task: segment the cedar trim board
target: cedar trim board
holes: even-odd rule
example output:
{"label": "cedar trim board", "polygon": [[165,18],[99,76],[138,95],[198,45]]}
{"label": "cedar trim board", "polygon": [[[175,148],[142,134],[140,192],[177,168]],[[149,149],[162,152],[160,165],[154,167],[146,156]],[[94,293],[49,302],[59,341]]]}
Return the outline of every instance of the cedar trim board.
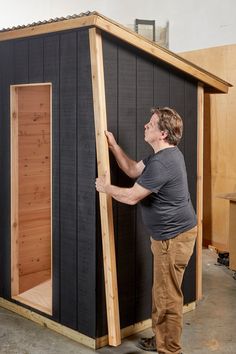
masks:
{"label": "cedar trim board", "polygon": [[[121,344],[119,309],[118,299],[117,280],[116,262],[113,217],[112,204],[112,198],[104,193],[99,193],[102,236],[103,253],[106,299],[108,327],[109,344],[115,346]],[[98,175],[102,176],[106,171],[107,177],[110,181],[110,169],[108,145],[104,132],[107,128],[106,106],[104,78],[103,59],[102,42],[101,33],[97,29],[93,28],[89,30],[92,81],[94,110],[95,130],[97,158]]]}
{"label": "cedar trim board", "polygon": [[0,41],[11,40],[11,39],[27,37],[42,34],[72,29],[82,27],[88,27],[95,26],[134,46],[142,50],[187,74],[197,79],[205,84],[205,91],[211,93],[227,93],[231,84],[225,81],[192,63],[172,52],[150,41],[138,34],[96,12],[92,12],[90,15],[74,19],[58,21],[58,22],[42,24],[34,26],[33,25],[25,28],[0,32]]}
{"label": "cedar trim board", "polygon": [[18,268],[19,260],[19,254],[18,233],[19,235],[18,204],[19,189],[18,182],[18,102],[17,87],[12,87],[10,94],[10,102],[11,111],[10,115],[11,119],[11,139],[10,137],[11,145],[11,207],[11,261],[11,295],[14,296],[19,294],[19,266]]}
{"label": "cedar trim board", "polygon": [[197,132],[197,207],[196,205],[197,213],[197,223],[198,231],[196,243],[196,263],[197,261],[196,268],[196,299],[199,300],[202,298],[202,232],[203,224],[202,226],[203,216],[203,153],[204,155],[203,148],[203,136],[204,126],[203,128],[204,122],[204,90],[203,85],[199,84],[198,87],[198,107],[197,109],[198,113],[197,123],[198,121]]}
{"label": "cedar trim board", "polygon": [[[93,349],[98,349],[108,344],[108,340],[107,336],[105,336],[95,339],[89,337],[83,334],[54,321],[41,315],[12,302],[7,300],[0,297],[0,307],[15,313],[36,323],[47,328],[67,337],[75,341]],[[151,319],[147,319],[147,320],[140,322],[122,329],[121,334],[122,338],[130,336],[151,327]],[[191,303],[183,307],[183,313],[190,312],[196,308],[196,301]]]}

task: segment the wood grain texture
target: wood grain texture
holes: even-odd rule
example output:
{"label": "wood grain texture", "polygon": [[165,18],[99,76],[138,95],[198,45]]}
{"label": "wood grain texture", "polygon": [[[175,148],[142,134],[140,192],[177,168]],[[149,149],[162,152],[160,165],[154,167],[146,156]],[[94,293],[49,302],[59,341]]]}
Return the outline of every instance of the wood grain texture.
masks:
{"label": "wood grain texture", "polygon": [[202,232],[203,210],[203,186],[204,180],[203,173],[204,147],[203,149],[204,137],[204,90],[203,86],[199,83],[198,90],[198,125],[197,129],[198,131],[197,136],[198,134],[197,149],[197,219],[198,233],[196,242],[197,258],[197,300],[200,300],[202,297]]}
{"label": "wood grain texture", "polygon": [[[107,310],[108,328],[109,344],[115,346],[119,345],[121,342],[120,331],[120,323],[118,299],[116,261],[113,220],[112,201],[111,197],[103,193],[99,193],[100,203],[101,221],[103,248],[104,269],[105,277],[105,283]],[[110,180],[110,171],[109,156],[107,142],[104,132],[107,128],[106,106],[104,80],[102,43],[101,34],[94,29],[89,29],[90,39],[90,47],[93,93],[94,113],[96,137],[97,159],[98,175],[102,176],[106,171],[108,180]]]}
{"label": "wood grain texture", "polygon": [[236,155],[232,153],[235,149],[235,133],[236,126],[235,107],[236,91],[235,87],[236,81],[236,67],[234,58],[236,54],[236,45],[228,45],[219,47],[203,49],[191,52],[181,53],[183,57],[194,62],[207,70],[211,70],[214,74],[222,76],[226,80],[230,80],[234,86],[227,95],[205,95],[204,99],[205,103],[204,118],[204,155],[203,214],[203,244],[207,246],[209,244],[215,246],[222,251],[227,251],[229,247],[228,230],[229,226],[228,217],[228,201],[216,197],[220,194],[236,192],[236,186],[235,182],[236,172]]}
{"label": "wood grain texture", "polygon": [[[29,296],[25,292],[40,284],[44,279],[38,275],[35,279],[33,274],[42,272],[49,269],[51,275],[51,158],[50,135],[51,127],[50,100],[51,92],[51,88],[50,84],[38,85],[12,85],[11,88],[11,149],[12,153],[11,168],[11,182],[12,190],[11,199],[12,213],[11,217],[12,233],[12,297],[21,296],[17,299],[25,304]],[[43,176],[35,174],[35,165],[42,164],[42,160],[47,161]],[[38,305],[38,309],[51,314],[52,310],[51,306],[46,308],[41,306],[41,302],[44,301],[44,290]],[[44,112],[44,121],[43,130],[40,130],[41,123],[38,114],[36,116],[34,110]],[[31,274],[33,276],[28,278],[26,289],[26,281],[22,287],[21,281],[23,276]],[[32,155],[28,157],[27,152],[30,148]],[[33,307],[37,307],[37,302],[35,299]],[[27,144],[29,138],[32,140],[30,145]],[[43,145],[43,155],[40,149]],[[39,159],[37,153],[42,154]],[[34,172],[31,176],[31,168]],[[51,297],[49,300],[51,304]]]}

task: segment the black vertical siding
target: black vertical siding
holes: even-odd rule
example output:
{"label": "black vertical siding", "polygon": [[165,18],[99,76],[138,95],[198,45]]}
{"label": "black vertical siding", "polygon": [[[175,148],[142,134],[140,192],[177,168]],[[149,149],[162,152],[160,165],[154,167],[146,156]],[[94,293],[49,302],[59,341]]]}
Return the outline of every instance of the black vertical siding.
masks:
{"label": "black vertical siding", "polygon": [[61,246],[60,239],[60,143],[60,111],[59,107],[60,99],[60,82],[59,78],[60,68],[60,40],[58,35],[53,35],[44,39],[44,78],[45,82],[51,82],[52,86],[52,154],[52,209],[52,265],[53,263],[52,275],[53,293],[52,291],[53,301],[53,318],[58,321],[60,321],[60,250]]}
{"label": "black vertical siding", "polygon": [[28,83],[29,73],[29,54],[28,50],[29,46],[28,40],[23,39],[25,40],[20,40],[15,42],[14,47],[14,83],[19,84],[23,84]]}
{"label": "black vertical siding", "polygon": [[77,197],[78,212],[77,229],[78,239],[77,250],[78,258],[77,271],[78,293],[78,307],[77,311],[78,319],[78,330],[82,333],[94,338],[96,334],[96,295],[95,291],[96,275],[95,271],[96,267],[96,251],[95,247],[96,243],[96,193],[94,185],[96,174],[95,168],[96,164],[95,131],[93,113],[93,108],[92,89],[89,44],[88,31],[78,32],[78,60],[77,64],[78,70],[77,110],[78,114],[77,123]]}
{"label": "black vertical siding", "polygon": [[95,146],[91,79],[88,34],[87,30],[77,30],[56,34],[39,36],[34,38],[17,40],[0,43],[1,58],[0,75],[0,165],[1,169],[0,180],[1,211],[0,225],[0,295],[5,298],[10,299],[10,197],[10,91],[9,84],[16,84],[52,82],[52,222],[53,230],[52,235],[53,275],[53,313],[52,318],[91,337],[95,337],[96,323],[96,291],[96,211],[94,180],[96,171]]}
{"label": "black vertical siding", "polygon": [[169,70],[171,70],[167,67],[163,66],[160,64],[159,66],[155,65],[154,68],[154,107],[159,107],[170,106],[170,75]]}
{"label": "black vertical siding", "polygon": [[11,297],[11,270],[10,255],[11,251],[10,230],[10,217],[11,213],[10,204],[10,132],[10,86],[13,82],[13,47],[11,43],[0,43],[0,60],[1,64],[0,81],[0,211],[1,209],[0,216],[0,295],[8,299]]}
{"label": "black vertical siding", "polygon": [[[135,305],[134,301],[135,293],[135,233],[136,229],[135,220],[135,208],[118,202],[118,213],[116,222],[117,234],[117,262],[120,309],[121,327],[126,327],[135,321]],[[136,86],[136,58],[123,48],[119,48],[118,53],[118,123],[117,128],[118,142],[130,156],[135,156],[136,152],[136,91],[131,89]],[[124,187],[128,187],[134,183],[118,168],[118,185]],[[129,312],[129,317],[126,316]]]}
{"label": "black vertical siding", "polygon": [[[130,157],[138,161],[151,153],[151,149],[144,141],[144,124],[150,119],[150,108],[157,106],[170,106],[176,109],[183,118],[185,128],[182,140],[179,147],[185,156],[187,170],[189,177],[189,188],[194,205],[196,197],[196,145],[197,133],[195,129],[197,118],[196,114],[197,94],[197,84],[161,62],[155,62],[140,52],[132,50],[118,41],[110,40],[109,35],[103,35],[103,45],[107,108],[108,116],[108,125],[116,136],[120,144]],[[115,203],[119,215],[115,216],[116,244],[119,294],[121,327],[144,320],[150,317],[151,311],[152,261],[149,236],[142,223],[140,207],[131,207]],[[195,266],[195,252],[186,271],[183,287],[185,299],[185,304],[195,300]],[[113,183],[122,186],[131,186],[134,182],[123,174],[112,160],[111,168],[113,176],[118,176],[113,179]],[[104,327],[97,332],[100,336],[106,333]],[[106,300],[100,296],[100,303]],[[130,237],[131,233],[135,233],[135,237]],[[133,295],[133,304],[129,301]]]}
{"label": "black vertical siding", "polygon": [[77,100],[76,77],[76,69],[77,65],[76,58],[77,46],[76,33],[71,33],[61,35],[60,42],[60,98],[60,203],[61,248],[61,281],[60,287],[61,299],[61,323],[76,328],[77,322],[77,279],[76,275],[77,263],[77,239],[76,241],[77,231],[76,219],[77,217],[77,206],[76,193],[77,195],[76,174],[77,146],[76,141],[77,137],[76,132],[77,128],[76,121]]}
{"label": "black vertical siding", "polygon": [[32,83],[37,83],[45,81],[43,75],[44,71],[43,64],[44,57],[43,53],[44,47],[43,38],[39,38],[35,39],[29,40],[29,82]]}
{"label": "black vertical siding", "polygon": [[[185,114],[184,116],[185,110],[185,81],[183,77],[179,75],[175,72],[171,72],[170,75],[170,107],[172,107],[179,113],[183,120],[184,125],[185,123]],[[185,150],[184,146],[185,144],[185,130],[184,128],[182,138],[178,146],[180,150],[181,150],[183,154]]]}
{"label": "black vertical siding", "polygon": [[[136,231],[136,272],[135,270],[136,277],[135,282],[136,292],[135,296],[136,316],[135,323],[139,322],[150,317],[151,309],[151,298],[152,276],[152,259],[150,247],[150,236],[142,223],[141,209],[139,205],[137,206]],[[137,93],[137,133],[137,162],[152,152],[150,146],[144,142],[144,125],[150,120],[150,109],[153,105],[154,99],[154,64],[148,60],[141,57],[137,57],[137,85],[136,89]]]}

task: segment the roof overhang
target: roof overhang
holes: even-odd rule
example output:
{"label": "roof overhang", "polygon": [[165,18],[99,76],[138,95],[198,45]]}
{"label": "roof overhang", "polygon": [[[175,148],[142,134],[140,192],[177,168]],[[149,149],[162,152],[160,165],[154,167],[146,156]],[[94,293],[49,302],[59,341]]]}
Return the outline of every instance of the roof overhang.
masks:
{"label": "roof overhang", "polygon": [[166,49],[121,25],[96,12],[93,12],[88,15],[76,18],[67,19],[33,26],[33,25],[18,29],[8,30],[10,31],[4,31],[0,33],[0,41],[4,41],[13,39],[29,37],[53,32],[57,32],[82,27],[96,27],[143,51],[156,58],[199,81],[204,84],[204,91],[210,93],[227,93],[229,88],[233,86],[232,85],[211,73],[207,71],[176,54]]}

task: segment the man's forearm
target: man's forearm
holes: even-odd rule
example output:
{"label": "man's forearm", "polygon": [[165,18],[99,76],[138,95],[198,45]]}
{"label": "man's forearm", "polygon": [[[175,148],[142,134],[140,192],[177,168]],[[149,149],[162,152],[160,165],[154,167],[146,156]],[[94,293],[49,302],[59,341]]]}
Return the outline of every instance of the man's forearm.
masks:
{"label": "man's forearm", "polygon": [[131,190],[131,188],[123,188],[112,185],[107,185],[105,189],[105,192],[113,198],[118,201],[123,203],[131,205],[135,205],[137,202],[137,200],[135,199]]}
{"label": "man's forearm", "polygon": [[136,177],[135,169],[137,164],[137,162],[129,158],[121,148],[118,144],[113,147],[110,148],[118,164],[122,171],[128,175],[129,177],[134,178]]}

